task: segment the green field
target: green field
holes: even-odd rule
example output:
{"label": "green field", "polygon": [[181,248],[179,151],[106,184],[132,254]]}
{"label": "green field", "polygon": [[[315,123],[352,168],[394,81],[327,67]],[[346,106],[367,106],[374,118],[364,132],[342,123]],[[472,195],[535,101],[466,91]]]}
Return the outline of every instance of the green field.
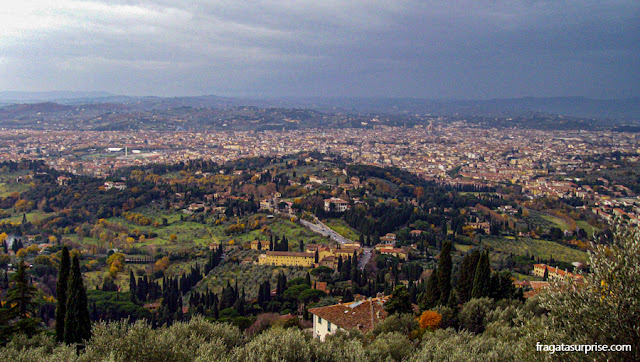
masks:
{"label": "green field", "polygon": [[556,243],[552,241],[526,238],[521,238],[514,240],[490,238],[485,238],[482,242],[496,250],[507,254],[512,253],[515,255],[523,255],[527,254],[542,257],[540,258],[549,259],[552,257],[556,260],[567,262],[579,261],[585,263],[588,261],[588,256],[585,252],[571,248],[567,246]]}
{"label": "green field", "polygon": [[[269,240],[269,233],[279,237],[286,236],[292,249],[296,248],[301,239],[305,244],[312,243],[327,243],[326,238],[309,230],[298,224],[287,219],[278,217],[271,219],[267,218],[267,214],[257,214],[248,218],[233,218],[215,226],[215,218],[211,216],[205,219],[205,223],[190,221],[180,221],[181,213],[177,212],[165,212],[156,208],[146,207],[134,210],[136,212],[152,218],[160,223],[163,217],[168,220],[167,225],[153,226],[154,225],[141,226],[129,221],[122,217],[110,218],[109,222],[123,225],[130,230],[138,230],[149,233],[153,232],[157,234],[156,238],[148,239],[142,243],[137,242],[133,246],[138,248],[151,245],[161,246],[168,250],[179,249],[189,245],[206,246],[212,243],[228,243],[233,240],[234,244],[239,244],[256,240]],[[227,227],[238,222],[242,223],[247,226],[244,232],[228,235],[224,232]],[[251,230],[251,226],[257,219],[261,225],[255,229]],[[171,242],[171,235],[176,235],[176,240]]]}
{"label": "green field", "polygon": [[19,171],[21,172],[4,173],[0,173],[0,197],[5,197],[10,195],[11,193],[16,192],[21,193],[29,189],[28,183],[20,182],[15,181],[17,177],[31,173],[28,171]]}
{"label": "green field", "polygon": [[340,219],[328,219],[330,220],[323,221],[323,223],[344,237],[354,241],[359,241],[359,235],[357,231],[349,226],[344,220]]}
{"label": "green field", "polygon": [[584,229],[589,237],[591,237],[595,231],[596,233],[602,230],[589,224],[588,223],[587,221],[581,220],[579,221],[577,221],[577,226],[582,229]]}
{"label": "green field", "polygon": [[[131,222],[121,217],[107,219],[109,222],[124,225],[130,230],[138,230],[146,232],[155,232],[159,237],[147,240],[143,243],[135,243],[134,246],[139,247],[146,245],[174,245],[177,247],[183,246],[188,244],[205,245],[217,240],[214,238],[213,227],[209,225],[200,223],[187,221],[181,222],[178,215],[177,220],[165,226],[156,227],[152,225],[145,226],[141,226]],[[174,242],[170,241],[170,235],[176,235],[178,239]]]}
{"label": "green field", "polygon": [[471,245],[467,245],[459,244],[455,243],[457,244],[454,244],[455,249],[462,252],[466,252],[472,247]]}
{"label": "green field", "polygon": [[[34,211],[26,213],[26,215],[27,221],[32,222],[44,219],[48,217],[56,214],[55,212],[47,213],[37,210]],[[16,213],[15,215],[8,218],[2,220],[17,223],[22,223],[23,213]],[[7,211],[11,211],[13,210],[9,210]]]}
{"label": "green field", "polygon": [[526,280],[531,281],[540,281],[543,279],[541,278],[536,276],[523,274],[515,272],[513,272],[511,273],[512,277],[513,277],[520,281]]}
{"label": "green field", "polygon": [[554,216],[548,215],[542,215],[542,218],[554,224],[558,227],[564,231],[564,230],[568,230],[569,228],[568,224],[566,222],[560,218]]}

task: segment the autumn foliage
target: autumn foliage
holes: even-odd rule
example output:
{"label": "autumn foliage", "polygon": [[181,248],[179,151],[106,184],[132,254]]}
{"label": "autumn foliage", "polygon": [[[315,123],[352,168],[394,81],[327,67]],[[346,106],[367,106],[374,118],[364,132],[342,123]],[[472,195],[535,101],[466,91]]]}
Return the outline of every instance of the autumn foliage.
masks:
{"label": "autumn foliage", "polygon": [[426,310],[428,311],[423,312],[421,316],[418,318],[418,322],[421,329],[425,329],[434,330],[439,328],[442,319],[442,315],[434,311]]}

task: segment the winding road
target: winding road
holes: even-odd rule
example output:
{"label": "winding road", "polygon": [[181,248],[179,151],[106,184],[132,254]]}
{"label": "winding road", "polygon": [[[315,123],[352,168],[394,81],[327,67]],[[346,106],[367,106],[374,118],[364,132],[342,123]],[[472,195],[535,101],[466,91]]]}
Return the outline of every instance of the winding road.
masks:
{"label": "winding road", "polygon": [[[338,233],[321,222],[319,219],[315,218],[315,223],[300,219],[301,224],[308,228],[310,230],[325,236],[329,236],[333,240],[341,244],[350,243],[355,242],[344,237]],[[361,270],[368,262],[371,256],[372,247],[364,247],[363,252],[359,260],[359,266]]]}

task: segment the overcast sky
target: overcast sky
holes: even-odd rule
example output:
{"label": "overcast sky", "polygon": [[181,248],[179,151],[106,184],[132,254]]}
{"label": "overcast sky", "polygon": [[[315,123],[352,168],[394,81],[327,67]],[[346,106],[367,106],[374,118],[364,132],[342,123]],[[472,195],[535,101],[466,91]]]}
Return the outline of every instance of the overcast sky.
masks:
{"label": "overcast sky", "polygon": [[240,96],[375,96],[478,99],[502,97],[578,95],[599,98],[620,98],[640,95],[640,0],[634,0],[503,0],[425,0],[415,1],[393,0],[316,0],[312,1],[250,0],[112,0],[3,0],[0,6],[0,91],[46,91],[55,90],[106,91],[118,94],[171,96],[208,94]]}

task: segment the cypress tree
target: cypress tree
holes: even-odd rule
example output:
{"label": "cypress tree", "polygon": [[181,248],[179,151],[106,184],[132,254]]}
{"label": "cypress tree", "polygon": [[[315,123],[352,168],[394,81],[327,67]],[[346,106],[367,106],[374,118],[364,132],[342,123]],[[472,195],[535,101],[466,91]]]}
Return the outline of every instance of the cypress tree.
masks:
{"label": "cypress tree", "polygon": [[489,292],[490,280],[491,275],[490,264],[489,260],[488,251],[482,252],[482,254],[477,264],[476,270],[474,276],[473,287],[471,295],[472,298],[480,298],[484,296],[488,296]]}
{"label": "cypress tree", "polygon": [[276,292],[277,297],[280,299],[284,293],[287,287],[287,281],[286,276],[281,271],[278,275],[277,281]]}
{"label": "cypress tree", "polygon": [[68,295],[66,304],[67,310],[66,310],[64,334],[64,342],[69,344],[74,343],[81,343],[91,337],[91,323],[88,306],[86,291],[83,285],[82,275],[80,269],[78,256],[74,255],[72,262],[72,268],[69,276],[68,291]]}
{"label": "cypress tree", "polygon": [[475,250],[476,251],[466,254],[461,263],[460,272],[457,287],[457,292],[461,303],[465,303],[471,298],[471,294],[473,287],[473,283],[476,269],[478,261],[481,255],[479,251]]}
{"label": "cypress tree", "polygon": [[446,241],[443,245],[439,257],[437,273],[438,289],[440,293],[439,299],[440,305],[446,305],[449,300],[449,295],[451,291],[451,280],[452,268],[451,249],[452,245],[451,241]]}
{"label": "cypress tree", "polygon": [[129,284],[130,296],[130,300],[134,303],[136,303],[136,290],[137,292],[136,280],[135,278],[132,270],[130,270],[130,279]]}
{"label": "cypress tree", "polygon": [[64,339],[64,332],[66,308],[67,292],[67,287],[70,271],[70,258],[67,246],[63,246],[57,284],[56,288],[57,298],[58,301],[55,316],[56,320],[55,333],[56,340],[61,343]]}
{"label": "cypress tree", "polygon": [[258,296],[257,300],[259,305],[262,307],[263,307],[265,303],[264,294],[265,294],[264,289],[264,283],[261,283],[259,287]]}
{"label": "cypress tree", "polygon": [[2,282],[1,280],[0,286],[1,288],[6,289],[8,288],[9,284],[8,274],[7,270],[4,270],[3,275]]}
{"label": "cypress tree", "polygon": [[246,314],[245,307],[245,291],[243,286],[241,293],[239,297],[236,301],[236,303],[234,307],[237,311],[240,316],[244,316]]}
{"label": "cypress tree", "polygon": [[438,287],[437,270],[436,268],[431,274],[427,281],[425,292],[421,295],[421,309],[429,309],[435,307],[438,303],[441,294]]}
{"label": "cypress tree", "polygon": [[219,304],[219,300],[216,294],[214,294],[213,301],[212,312],[214,320],[215,319],[219,319],[219,309],[220,311]]}

